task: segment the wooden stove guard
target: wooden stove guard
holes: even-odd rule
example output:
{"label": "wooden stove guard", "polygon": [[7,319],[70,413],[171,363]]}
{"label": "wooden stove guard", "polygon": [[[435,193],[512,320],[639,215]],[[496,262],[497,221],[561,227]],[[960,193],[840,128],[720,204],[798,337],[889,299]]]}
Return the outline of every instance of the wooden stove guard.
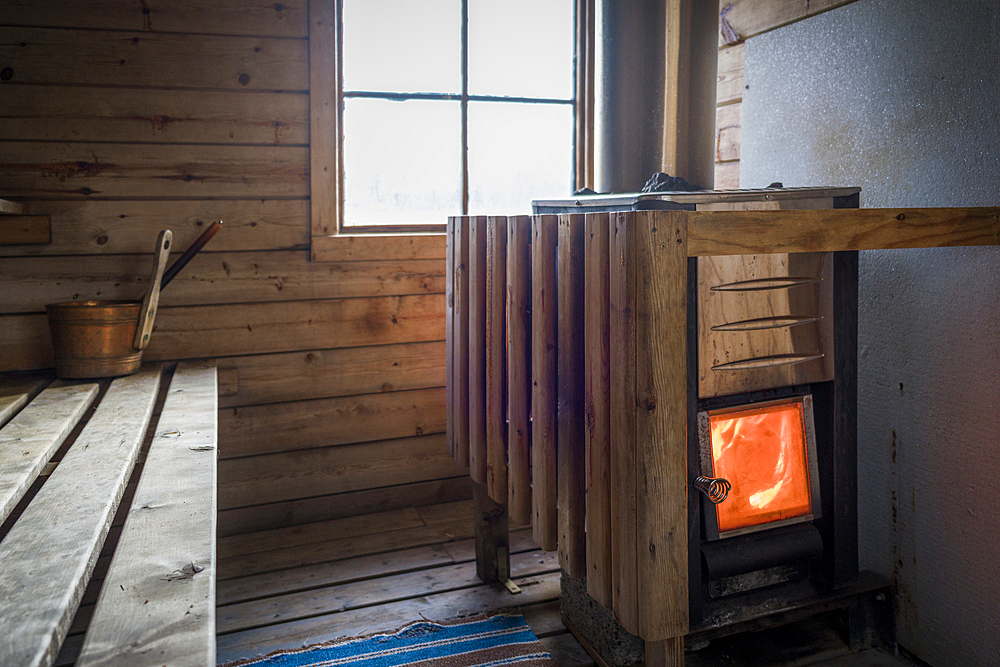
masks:
{"label": "wooden stove guard", "polygon": [[[987,245],[1000,245],[1000,208],[842,209],[775,211],[656,211],[504,217],[450,217],[447,267],[448,445],[456,460],[471,467],[477,513],[477,571],[485,580],[507,579],[507,506],[516,507],[518,521],[531,520],[536,541],[546,549],[559,548],[561,565],[571,577],[587,577],[589,594],[613,610],[624,628],[648,641],[647,652],[683,657],[683,637],[688,633],[687,300],[689,257]],[[584,302],[611,303],[606,322],[593,307],[584,312]],[[606,342],[584,352],[584,329]],[[520,266],[520,279],[508,279],[507,262]],[[613,261],[590,266],[586,258],[604,254]],[[522,387],[529,393],[510,397],[508,387]],[[604,359],[604,364],[585,365],[584,358]],[[524,248],[531,235],[531,256]]]}

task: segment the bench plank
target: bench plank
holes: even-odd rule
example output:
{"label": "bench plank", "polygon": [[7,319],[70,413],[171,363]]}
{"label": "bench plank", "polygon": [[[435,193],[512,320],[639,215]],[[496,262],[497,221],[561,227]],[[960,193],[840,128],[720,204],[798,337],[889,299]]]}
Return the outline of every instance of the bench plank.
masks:
{"label": "bench plank", "polygon": [[62,444],[95,398],[99,389],[97,383],[46,389],[0,431],[0,524],[6,519],[45,465]]}
{"label": "bench plank", "polygon": [[0,545],[0,618],[4,618],[5,638],[0,644],[0,664],[30,666],[51,664],[68,629],[99,554],[143,440],[159,387],[161,365],[143,367],[137,374],[115,380],[81,434]]}
{"label": "bench plank", "polygon": [[76,666],[81,667],[104,665],[215,665],[215,545],[217,430],[217,382],[215,365],[196,363],[180,363],[175,371],[123,532],[110,567]]}
{"label": "bench plank", "polygon": [[0,379],[0,427],[7,423],[26,403],[48,385],[51,381],[51,377],[40,377],[35,373],[30,374],[18,374]]}

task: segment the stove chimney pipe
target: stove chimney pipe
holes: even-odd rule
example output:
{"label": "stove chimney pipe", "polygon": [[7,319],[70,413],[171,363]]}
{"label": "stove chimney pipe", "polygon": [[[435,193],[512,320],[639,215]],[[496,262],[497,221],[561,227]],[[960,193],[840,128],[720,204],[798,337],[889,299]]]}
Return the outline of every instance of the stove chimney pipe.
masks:
{"label": "stove chimney pipe", "polygon": [[717,57],[718,51],[718,4],[707,0],[601,0],[599,64],[596,190],[603,192],[634,192],[639,190],[652,173],[663,171],[710,189],[714,181],[714,137]]}

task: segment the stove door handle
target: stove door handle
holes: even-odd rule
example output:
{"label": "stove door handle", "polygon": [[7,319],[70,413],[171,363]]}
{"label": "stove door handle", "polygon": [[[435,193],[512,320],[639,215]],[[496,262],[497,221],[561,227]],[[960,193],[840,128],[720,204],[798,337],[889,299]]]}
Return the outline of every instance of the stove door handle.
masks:
{"label": "stove door handle", "polygon": [[694,488],[706,495],[712,503],[719,504],[726,499],[731,488],[731,483],[727,480],[723,478],[713,478],[700,476],[695,479],[694,484]]}

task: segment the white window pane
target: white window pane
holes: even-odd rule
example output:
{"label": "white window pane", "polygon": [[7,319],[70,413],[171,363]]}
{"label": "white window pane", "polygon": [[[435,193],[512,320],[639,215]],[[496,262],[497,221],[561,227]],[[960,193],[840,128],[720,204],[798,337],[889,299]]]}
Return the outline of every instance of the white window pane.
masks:
{"label": "white window pane", "polygon": [[397,102],[375,99],[349,99],[345,101],[344,126],[345,195],[344,202],[344,225],[380,225],[384,224],[445,223],[447,216],[461,214],[461,190],[460,103],[447,101],[415,101]]}
{"label": "white window pane", "polygon": [[469,92],[473,95],[486,95],[569,99],[573,96],[574,0],[469,0]]}
{"label": "white window pane", "polygon": [[461,0],[343,0],[343,57],[344,89],[386,92],[426,92],[461,93]]}
{"label": "white window pane", "polygon": [[497,102],[471,102],[469,106],[469,160],[470,214],[530,214],[532,200],[543,198],[566,198],[572,194],[573,109],[571,105],[528,104]]}

